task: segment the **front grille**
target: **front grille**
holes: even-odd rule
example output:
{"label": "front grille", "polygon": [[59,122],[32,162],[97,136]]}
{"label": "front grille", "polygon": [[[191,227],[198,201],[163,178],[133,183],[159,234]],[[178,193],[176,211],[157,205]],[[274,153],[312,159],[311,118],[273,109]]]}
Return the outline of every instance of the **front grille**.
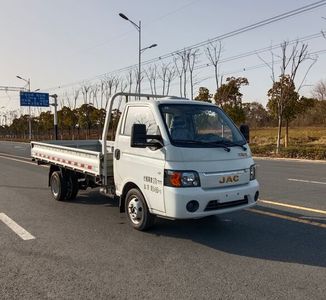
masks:
{"label": "front grille", "polygon": [[219,203],[217,200],[213,200],[209,202],[204,210],[205,211],[217,210],[222,209],[239,206],[242,205],[248,204],[248,199],[246,195],[245,198],[240,200],[232,201],[223,203]]}

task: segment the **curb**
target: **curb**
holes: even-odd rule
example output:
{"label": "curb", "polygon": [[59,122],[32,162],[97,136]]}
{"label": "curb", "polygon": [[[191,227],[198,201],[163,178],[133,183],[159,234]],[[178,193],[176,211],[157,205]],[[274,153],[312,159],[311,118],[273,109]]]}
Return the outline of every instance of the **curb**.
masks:
{"label": "curb", "polygon": [[253,159],[262,160],[269,160],[274,161],[272,160],[279,161],[285,161],[294,162],[311,163],[322,164],[326,164],[326,160],[318,160],[304,159],[286,158],[279,158],[263,157],[253,156]]}

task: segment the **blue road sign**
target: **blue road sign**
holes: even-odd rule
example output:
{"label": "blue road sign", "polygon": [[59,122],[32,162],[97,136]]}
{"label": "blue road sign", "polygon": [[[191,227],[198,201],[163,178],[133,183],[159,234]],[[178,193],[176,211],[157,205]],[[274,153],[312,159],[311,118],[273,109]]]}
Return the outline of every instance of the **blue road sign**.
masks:
{"label": "blue road sign", "polygon": [[23,106],[32,106],[45,107],[49,107],[49,94],[47,93],[27,92],[20,92],[20,105]]}

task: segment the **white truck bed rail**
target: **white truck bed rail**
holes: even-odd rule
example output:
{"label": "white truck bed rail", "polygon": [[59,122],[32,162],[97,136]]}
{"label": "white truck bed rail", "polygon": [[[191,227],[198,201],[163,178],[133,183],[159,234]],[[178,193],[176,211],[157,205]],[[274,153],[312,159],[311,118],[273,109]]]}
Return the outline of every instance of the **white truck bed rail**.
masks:
{"label": "white truck bed rail", "polygon": [[102,154],[99,152],[82,149],[75,148],[46,143],[38,142],[31,142],[31,155],[34,159],[54,164],[76,170],[91,174],[96,176],[100,175],[101,171],[101,162]]}

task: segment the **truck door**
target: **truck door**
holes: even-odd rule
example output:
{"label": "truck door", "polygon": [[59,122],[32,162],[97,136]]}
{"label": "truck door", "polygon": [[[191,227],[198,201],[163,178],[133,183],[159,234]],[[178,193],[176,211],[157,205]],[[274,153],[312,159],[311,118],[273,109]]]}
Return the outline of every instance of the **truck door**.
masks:
{"label": "truck door", "polygon": [[159,134],[159,128],[150,107],[145,105],[134,104],[126,106],[121,122],[119,132],[116,137],[114,161],[114,175],[117,192],[121,193],[125,185],[129,182],[135,183],[139,188],[145,197],[149,208],[154,213],[165,212],[163,192],[164,166],[165,160],[165,153],[164,148],[155,150],[148,148],[134,148],[130,147],[131,129],[133,124],[145,124],[147,129],[147,134]]}

